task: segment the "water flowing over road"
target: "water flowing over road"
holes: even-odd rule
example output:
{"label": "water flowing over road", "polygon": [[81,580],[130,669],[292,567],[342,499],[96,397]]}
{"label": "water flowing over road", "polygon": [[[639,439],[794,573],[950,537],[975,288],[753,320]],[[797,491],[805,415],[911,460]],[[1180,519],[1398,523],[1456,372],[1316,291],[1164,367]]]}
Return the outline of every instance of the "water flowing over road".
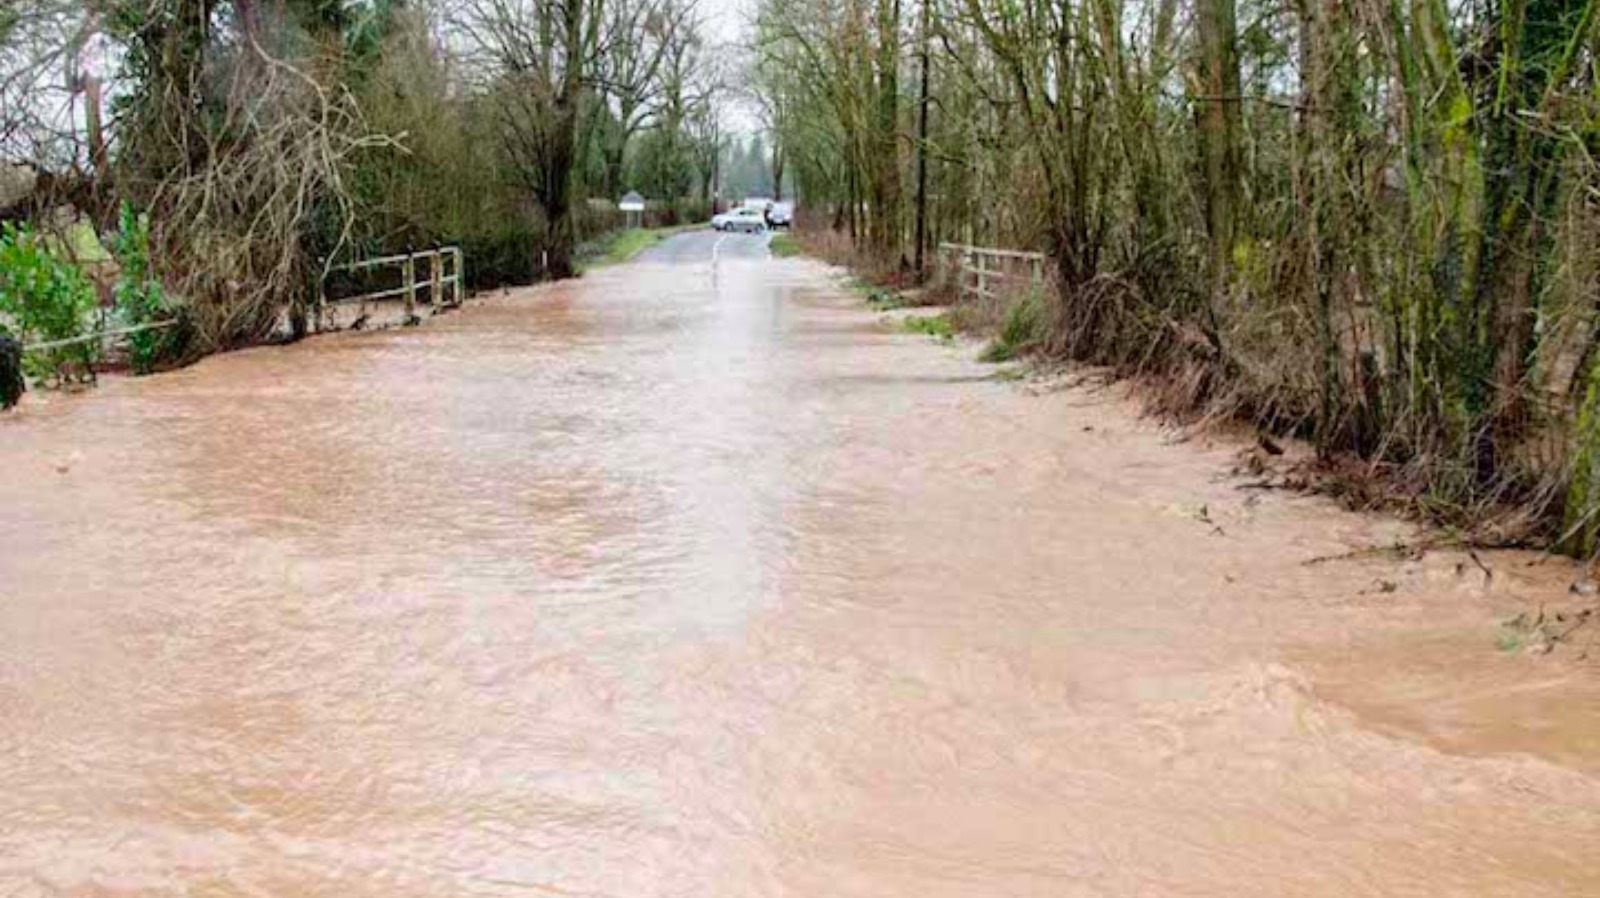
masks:
{"label": "water flowing over road", "polygon": [[1229,446],[1179,442],[1112,391],[1038,391],[996,379],[971,351],[898,330],[839,289],[817,262],[767,259],[761,238],[687,234],[632,265],[483,301],[418,328],[343,335],[219,356],[176,374],[112,382],[87,397],[34,396],[0,426],[0,896],[604,896],[614,898],[1049,896],[1600,896],[1600,674],[1565,651],[1545,658],[1495,650],[1496,620],[1548,593],[1559,600],[1571,574],[1497,555],[1492,578],[1452,554],[1305,562],[1391,542],[1406,528],[1299,496],[1239,488]]}

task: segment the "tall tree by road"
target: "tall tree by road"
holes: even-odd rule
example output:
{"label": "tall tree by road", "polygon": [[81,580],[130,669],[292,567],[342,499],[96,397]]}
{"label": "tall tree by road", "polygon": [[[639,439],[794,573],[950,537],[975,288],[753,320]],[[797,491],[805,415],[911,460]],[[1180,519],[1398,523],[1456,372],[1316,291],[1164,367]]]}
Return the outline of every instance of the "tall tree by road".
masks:
{"label": "tall tree by road", "polygon": [[478,52],[478,60],[493,73],[500,142],[518,185],[533,197],[543,215],[542,266],[549,277],[569,277],[575,272],[573,256],[576,240],[572,175],[576,160],[581,105],[601,23],[597,6],[586,0],[464,0],[456,22]]}

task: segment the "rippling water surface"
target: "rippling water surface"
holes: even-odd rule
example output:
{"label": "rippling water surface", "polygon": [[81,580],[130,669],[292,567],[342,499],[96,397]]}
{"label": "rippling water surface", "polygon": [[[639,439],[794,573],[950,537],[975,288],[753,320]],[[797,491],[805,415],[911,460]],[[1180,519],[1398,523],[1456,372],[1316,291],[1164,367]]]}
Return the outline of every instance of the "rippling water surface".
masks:
{"label": "rippling water surface", "polygon": [[176,374],[110,384],[86,398],[39,397],[0,423],[0,895],[559,896],[1600,896],[1600,673],[1575,661],[1496,652],[1494,620],[1566,582],[1513,556],[1490,584],[1450,560],[1303,562],[1395,538],[1400,528],[1303,499],[1237,489],[1225,449],[1179,444],[1114,397],[1074,389],[1036,397],[969,361],[973,353],[895,331],[836,290],[812,262],[644,263],[480,304],[417,329],[339,336],[222,356]]}

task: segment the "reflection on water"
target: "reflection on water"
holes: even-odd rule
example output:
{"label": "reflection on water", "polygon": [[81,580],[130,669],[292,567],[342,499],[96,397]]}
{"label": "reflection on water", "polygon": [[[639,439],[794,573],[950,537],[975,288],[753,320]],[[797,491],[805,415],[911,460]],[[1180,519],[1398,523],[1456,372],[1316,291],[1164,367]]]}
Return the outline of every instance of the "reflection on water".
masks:
{"label": "reflection on water", "polygon": [[991,380],[963,354],[878,325],[807,264],[725,261],[719,267],[646,264],[491,302],[412,330],[344,336],[220,357],[175,375],[114,383],[87,399],[36,398],[0,427],[0,895],[572,896],[1600,895],[1600,704],[1592,670],[1493,652],[1493,614],[1551,584],[1530,578],[1495,592],[1375,561],[1308,567],[1301,561],[1383,539],[1385,526],[1289,497],[1252,498],[1216,477],[1226,452],[1170,445],[1113,399],[1069,392],[1038,398]]}

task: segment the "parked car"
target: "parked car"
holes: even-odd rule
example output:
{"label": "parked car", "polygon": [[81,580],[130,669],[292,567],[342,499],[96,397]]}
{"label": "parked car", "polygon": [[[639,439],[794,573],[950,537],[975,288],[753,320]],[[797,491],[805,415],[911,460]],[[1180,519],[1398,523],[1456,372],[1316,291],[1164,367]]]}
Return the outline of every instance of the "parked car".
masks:
{"label": "parked car", "polygon": [[714,229],[727,232],[737,231],[749,233],[758,233],[767,230],[767,223],[764,213],[758,209],[740,208],[714,217],[712,223]]}
{"label": "parked car", "polygon": [[778,202],[773,204],[767,213],[767,220],[770,227],[775,228],[787,228],[792,226],[792,221],[794,208],[791,202]]}

